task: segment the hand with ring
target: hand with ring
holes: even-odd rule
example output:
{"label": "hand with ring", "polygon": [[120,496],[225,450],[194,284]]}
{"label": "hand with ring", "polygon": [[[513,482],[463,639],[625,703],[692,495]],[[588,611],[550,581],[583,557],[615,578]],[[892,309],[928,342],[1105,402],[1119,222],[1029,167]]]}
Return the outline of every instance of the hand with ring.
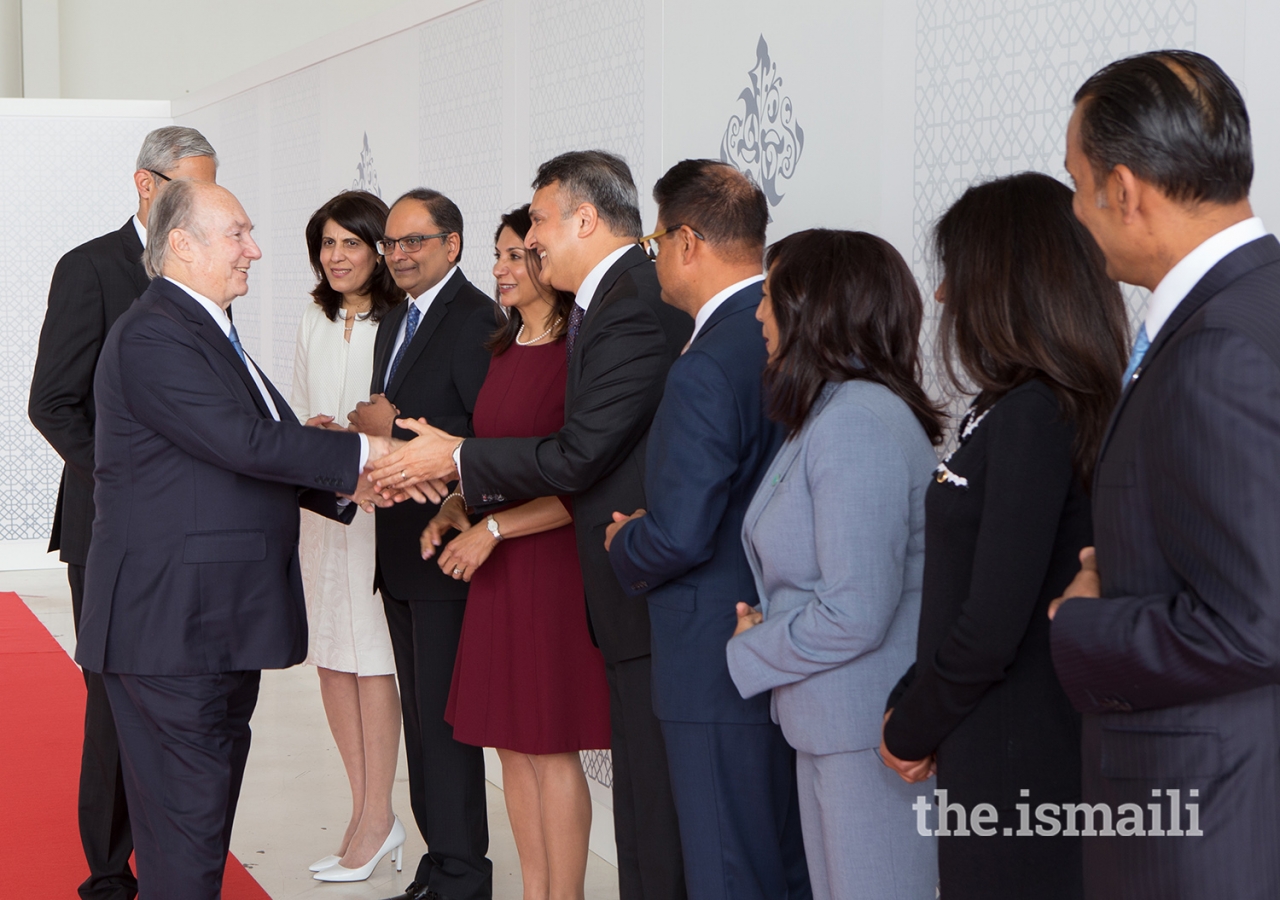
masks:
{"label": "hand with ring", "polygon": [[465,529],[445,546],[439,557],[438,561],[441,571],[452,574],[452,578],[470,582],[476,571],[488,558],[497,543],[483,521]]}

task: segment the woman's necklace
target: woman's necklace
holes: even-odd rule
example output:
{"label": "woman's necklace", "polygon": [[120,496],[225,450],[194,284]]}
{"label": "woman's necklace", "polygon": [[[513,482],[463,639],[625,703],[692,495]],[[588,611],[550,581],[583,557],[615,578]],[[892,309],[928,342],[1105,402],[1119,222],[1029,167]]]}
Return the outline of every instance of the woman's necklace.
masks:
{"label": "woman's necklace", "polygon": [[525,324],[523,320],[515,340],[516,343],[521,346],[530,346],[547,337],[552,331],[561,321],[561,317],[557,316],[548,328],[539,336],[525,343],[520,339],[524,332]]}

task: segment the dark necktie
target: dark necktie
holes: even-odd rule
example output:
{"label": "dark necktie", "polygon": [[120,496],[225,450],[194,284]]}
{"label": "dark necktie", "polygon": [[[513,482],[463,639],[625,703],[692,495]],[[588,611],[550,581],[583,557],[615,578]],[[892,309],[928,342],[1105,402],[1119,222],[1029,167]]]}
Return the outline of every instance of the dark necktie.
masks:
{"label": "dark necktie", "polygon": [[575,302],[572,308],[567,332],[566,345],[567,358],[571,360],[575,342],[585,315],[585,310]]}
{"label": "dark necktie", "polygon": [[411,301],[407,315],[404,338],[396,354],[388,371],[384,388],[389,386],[399,365],[403,358],[407,349],[415,334],[422,314],[416,304]]}
{"label": "dark necktie", "polygon": [[229,338],[234,348],[244,364],[248,367],[248,362],[247,357],[240,340],[234,324],[232,324],[229,334]]}

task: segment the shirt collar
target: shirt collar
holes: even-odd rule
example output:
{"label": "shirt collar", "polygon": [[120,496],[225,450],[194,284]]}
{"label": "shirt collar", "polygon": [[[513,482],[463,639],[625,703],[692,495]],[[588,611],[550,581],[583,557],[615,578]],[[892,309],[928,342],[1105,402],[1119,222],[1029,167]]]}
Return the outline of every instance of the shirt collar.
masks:
{"label": "shirt collar", "polygon": [[231,331],[232,323],[224,310],[211,300],[172,278],[165,276],[166,280],[170,282],[183,290],[205,309],[228,337]]}
{"label": "shirt collar", "polygon": [[603,259],[590,271],[580,286],[575,296],[575,303],[585,311],[588,310],[594,296],[608,270],[615,263],[632,248],[635,244],[627,244],[618,248]]}
{"label": "shirt collar", "polygon": [[449,269],[443,278],[432,287],[416,298],[411,298],[411,302],[418,307],[420,313],[425,314],[435,299],[457,270],[456,265]]}
{"label": "shirt collar", "polygon": [[145,249],[147,242],[147,229],[140,221],[136,214],[132,218],[132,223],[143,247]]}
{"label": "shirt collar", "polygon": [[689,340],[689,345],[691,345],[714,312],[729,298],[750,285],[763,281],[765,275],[759,274],[742,280],[727,287],[716,294],[700,308],[695,318],[695,324],[693,332]]}
{"label": "shirt collar", "polygon": [[1181,259],[1164,277],[1152,293],[1145,320],[1145,326],[1149,340],[1154,340],[1159,331],[1181,302],[1204,276],[1220,261],[1235,250],[1268,234],[1261,218],[1253,217],[1228,227],[1210,237]]}

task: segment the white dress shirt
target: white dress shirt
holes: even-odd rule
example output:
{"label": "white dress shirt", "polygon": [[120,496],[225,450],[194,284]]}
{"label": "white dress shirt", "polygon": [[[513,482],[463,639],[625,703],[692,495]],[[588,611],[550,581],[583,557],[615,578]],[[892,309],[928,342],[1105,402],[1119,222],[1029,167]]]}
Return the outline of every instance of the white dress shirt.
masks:
{"label": "white dress shirt", "polygon": [[1184,257],[1165,275],[1152,294],[1145,320],[1145,327],[1149,340],[1154,341],[1160,330],[1177,307],[1196,285],[1215,265],[1232,252],[1268,233],[1260,218],[1252,217],[1228,227],[1209,238]]}
{"label": "white dress shirt", "polygon": [[692,344],[708,320],[714,313],[727,299],[748,286],[764,280],[764,274],[759,274],[740,281],[727,287],[716,294],[700,308],[695,318],[695,326],[686,348]]}
{"label": "white dress shirt", "polygon": [[133,225],[142,245],[145,249],[147,242],[147,228],[141,223],[136,214],[132,218]]}
{"label": "white dress shirt", "polygon": [[615,250],[598,263],[588,274],[584,279],[575,296],[575,303],[585,311],[589,309],[592,299],[609,268],[631,249],[636,244],[627,244]]}
{"label": "white dress shirt", "polygon": [[[428,310],[445,285],[454,275],[457,270],[456,265],[449,269],[443,278],[435,285],[416,298],[407,297],[408,302],[417,307],[420,314],[419,327]],[[384,373],[384,391],[387,386],[387,382],[390,372],[390,361],[394,360],[401,346],[404,342],[408,316],[406,310],[406,315],[402,318],[398,328],[397,335],[388,360],[388,371]]]}
{"label": "white dress shirt", "polygon": [[[224,310],[212,301],[183,284],[166,276],[166,279],[180,288],[193,298],[210,316],[221,329],[224,335],[230,338],[232,323]],[[274,420],[280,421],[279,412],[273,399],[265,384],[264,378],[245,350],[245,357],[248,370]],[[369,447],[367,435],[359,434],[361,446],[359,469],[363,470],[368,458]]]}

